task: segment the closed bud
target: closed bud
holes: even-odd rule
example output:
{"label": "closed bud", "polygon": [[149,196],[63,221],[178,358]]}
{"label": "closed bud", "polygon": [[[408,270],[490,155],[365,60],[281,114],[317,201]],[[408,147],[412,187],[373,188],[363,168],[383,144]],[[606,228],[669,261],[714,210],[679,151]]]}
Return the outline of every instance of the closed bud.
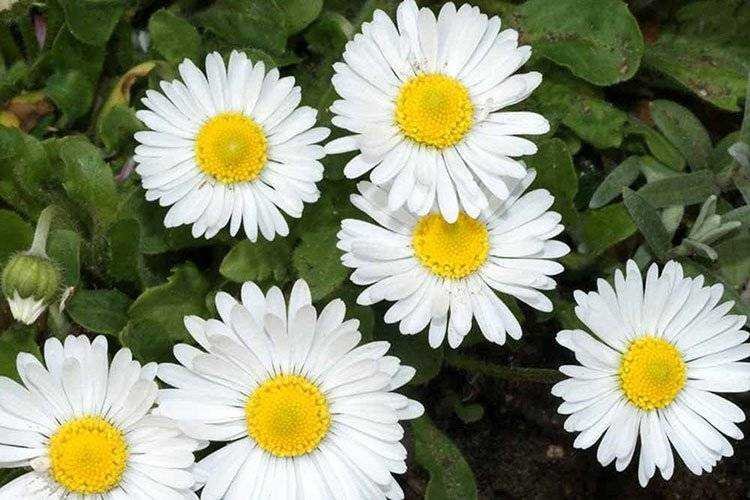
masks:
{"label": "closed bud", "polygon": [[2,273],[2,285],[3,293],[7,300],[14,318],[26,324],[32,324],[58,295],[61,282],[61,273],[57,266],[47,258],[43,256],[21,253],[10,258]]}

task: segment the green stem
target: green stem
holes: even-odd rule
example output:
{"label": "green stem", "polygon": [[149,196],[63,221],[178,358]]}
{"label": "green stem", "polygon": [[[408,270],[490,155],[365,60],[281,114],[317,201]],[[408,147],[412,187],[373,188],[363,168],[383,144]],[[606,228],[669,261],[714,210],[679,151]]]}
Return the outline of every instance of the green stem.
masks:
{"label": "green stem", "polygon": [[55,211],[53,206],[47,206],[40,214],[36,227],[32,244],[27,253],[30,255],[35,255],[40,257],[47,258],[46,248],[49,231],[53,216]]}
{"label": "green stem", "polygon": [[465,356],[456,354],[449,354],[446,358],[447,363],[456,368],[476,373],[479,373],[503,380],[514,381],[519,381],[550,384],[555,383],[564,378],[563,374],[556,370],[542,368],[514,367],[498,365],[482,361]]}

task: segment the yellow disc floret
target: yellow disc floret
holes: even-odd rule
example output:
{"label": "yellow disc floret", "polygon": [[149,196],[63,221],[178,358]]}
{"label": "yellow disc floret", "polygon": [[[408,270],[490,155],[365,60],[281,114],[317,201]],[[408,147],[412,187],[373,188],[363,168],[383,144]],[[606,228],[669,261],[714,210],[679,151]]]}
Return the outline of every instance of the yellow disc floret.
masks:
{"label": "yellow disc floret", "polygon": [[396,102],[395,119],[403,134],[416,142],[441,149],[454,145],[460,141],[473,125],[474,117],[474,107],[467,88],[455,78],[436,73],[416,75],[402,85]]}
{"label": "yellow disc floret", "polygon": [[125,470],[128,457],[128,447],[122,432],[101,417],[95,416],[88,416],[69,421],[62,425],[50,439],[48,452],[51,465],[50,469],[53,479],[70,492],[81,494],[101,494],[109,491],[118,485]]}
{"label": "yellow disc floret", "polygon": [[623,354],[619,371],[620,382],[623,391],[631,403],[643,410],[650,410],[662,408],[670,404],[684,387],[686,380],[686,366],[682,356],[675,346],[665,340],[649,336],[645,336],[632,342],[627,351]]}
{"label": "yellow disc floret", "polygon": [[454,279],[461,279],[475,272],[486,261],[489,251],[489,234],[485,225],[461,212],[456,222],[452,224],[448,223],[437,213],[429,214],[421,218],[416,225],[412,237],[412,244],[416,258],[426,267],[439,277]]}
{"label": "yellow disc floret", "polygon": [[250,396],[245,408],[248,433],[262,449],[278,457],[294,457],[306,454],[315,449],[328,432],[331,421],[327,400],[318,387],[301,375],[277,375],[260,385]]}
{"label": "yellow disc floret", "polygon": [[195,143],[195,152],[197,164],[202,171],[223,183],[228,184],[254,180],[259,176],[267,161],[268,142],[264,131],[255,121],[241,113],[233,112],[226,112],[215,116],[204,123],[198,132]]}

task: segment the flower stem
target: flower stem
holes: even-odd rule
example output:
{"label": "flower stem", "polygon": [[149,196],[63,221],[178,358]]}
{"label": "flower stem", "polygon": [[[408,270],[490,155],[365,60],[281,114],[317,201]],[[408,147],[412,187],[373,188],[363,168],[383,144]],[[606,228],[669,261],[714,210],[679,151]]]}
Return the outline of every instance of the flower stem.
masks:
{"label": "flower stem", "polygon": [[456,368],[497,378],[502,380],[517,381],[551,384],[558,382],[564,378],[563,374],[556,370],[543,368],[515,367],[498,365],[482,361],[465,356],[456,354],[450,354],[445,357],[448,364]]}
{"label": "flower stem", "polygon": [[27,253],[30,255],[35,255],[40,257],[47,258],[46,247],[50,227],[54,213],[54,206],[47,206],[40,214],[36,227],[32,244]]}

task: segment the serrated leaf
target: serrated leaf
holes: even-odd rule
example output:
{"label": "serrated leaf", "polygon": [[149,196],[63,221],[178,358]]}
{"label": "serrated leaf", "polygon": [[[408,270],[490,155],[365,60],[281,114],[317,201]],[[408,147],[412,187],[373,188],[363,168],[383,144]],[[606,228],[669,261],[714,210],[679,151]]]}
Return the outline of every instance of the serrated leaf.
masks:
{"label": "serrated leaf", "polygon": [[624,3],[618,0],[558,0],[551,2],[544,0],[529,0],[514,11],[512,21],[522,32],[522,43],[531,43],[535,52],[570,70],[573,74],[594,84],[602,86],[611,85],[631,78],[638,69],[644,50],[643,39],[636,21]]}
{"label": "serrated leaf", "polygon": [[299,277],[307,281],[310,287],[313,301],[318,300],[328,295],[344,282],[350,272],[340,263],[341,252],[336,249],[337,240],[335,232],[329,231],[317,239],[306,239],[294,250],[292,259],[293,265]]}
{"label": "serrated leaf", "polygon": [[593,255],[597,255],[633,235],[637,229],[624,205],[617,203],[599,209],[586,211],[583,216],[582,229],[583,240],[587,247],[587,251]]}
{"label": "serrated leaf", "polygon": [[151,36],[151,41],[153,49],[169,61],[178,63],[186,58],[196,61],[200,52],[201,38],[195,27],[186,20],[169,10],[161,9],[154,13],[149,20],[148,29]]}
{"label": "serrated leaf", "polygon": [[712,147],[711,141],[706,130],[699,120],[687,109],[680,105],[670,101],[662,100],[657,100],[650,103],[651,116],[657,127],[672,144],[680,151],[691,167],[695,170],[708,168]]}
{"label": "serrated leaf", "polygon": [[32,241],[34,230],[31,225],[14,212],[9,210],[0,209],[0,232],[3,236],[0,240],[0,266],[4,267],[3,265],[7,258],[14,253],[28,249]]}
{"label": "serrated leaf", "polygon": [[220,274],[229,280],[239,283],[247,281],[262,282],[271,282],[275,285],[282,286],[287,281],[288,271],[290,266],[291,250],[288,240],[280,238],[270,242],[263,240],[254,243],[247,240],[240,241],[227,253],[221,263],[219,270]]}
{"label": "serrated leaf", "polygon": [[673,176],[651,182],[639,189],[638,193],[656,208],[662,208],[674,205],[684,206],[702,203],[710,196],[716,192],[716,188],[714,184],[712,175],[707,171],[699,171],[691,173]]}
{"label": "serrated leaf", "polygon": [[616,198],[621,194],[624,187],[629,187],[640,175],[641,158],[633,156],[627,158],[610,172],[605,178],[594,193],[589,203],[589,208],[600,208]]}
{"label": "serrated leaf", "polygon": [[663,33],[655,43],[647,45],[643,60],[644,65],[655,71],[665,74],[696,95],[720,108],[731,111],[738,111],[740,101],[744,95],[747,76],[746,61],[750,59],[750,48],[735,46],[726,46],[702,37],[684,36],[671,33]]}
{"label": "serrated leaf", "polygon": [[128,296],[117,290],[96,290],[78,289],[69,300],[65,310],[74,322],[91,332],[116,336],[124,327],[127,321],[127,310],[132,301]]}
{"label": "serrated leaf", "polygon": [[187,262],[173,269],[172,273],[166,283],[146,289],[132,304],[128,311],[128,319],[135,324],[146,321],[159,325],[161,335],[168,336],[174,341],[178,339],[183,340],[189,338],[183,324],[183,318],[188,315],[205,315],[206,309],[204,298],[209,290],[209,283],[193,263]]}
{"label": "serrated leaf", "polygon": [[434,426],[426,415],[410,423],[414,438],[414,455],[415,461],[429,472],[430,478],[425,494],[425,500],[450,500],[455,499],[470,500],[479,498],[473,473],[460,451],[452,441]]}
{"label": "serrated leaf", "polygon": [[642,196],[631,190],[626,187],[623,191],[623,202],[638,228],[656,257],[663,259],[667,254],[671,248],[671,238],[658,213]]}

